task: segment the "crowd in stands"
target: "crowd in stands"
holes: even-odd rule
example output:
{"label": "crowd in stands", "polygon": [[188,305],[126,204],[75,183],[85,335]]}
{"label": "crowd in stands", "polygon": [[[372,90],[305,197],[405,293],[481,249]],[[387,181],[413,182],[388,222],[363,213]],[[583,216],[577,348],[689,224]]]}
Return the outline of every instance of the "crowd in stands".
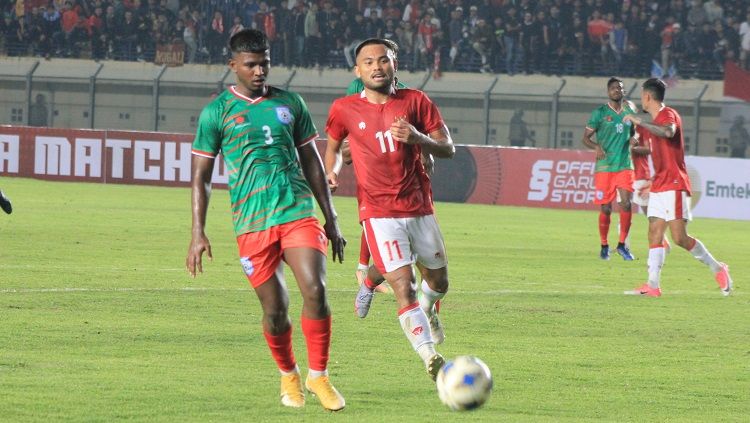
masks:
{"label": "crowd in stands", "polygon": [[720,78],[725,60],[737,61],[746,69],[750,50],[750,0],[739,0],[322,0],[306,2],[302,0],[30,0],[16,1],[0,0],[3,16],[0,26],[3,52],[8,56],[83,57],[102,59],[152,61],[157,44],[184,44],[186,63],[225,63],[229,36],[248,27],[264,30],[272,42],[272,60],[275,66],[322,67],[352,67],[352,52],[357,43],[369,37],[389,37],[400,45],[400,69],[484,72],[643,76],[657,68],[664,74],[686,77]]}

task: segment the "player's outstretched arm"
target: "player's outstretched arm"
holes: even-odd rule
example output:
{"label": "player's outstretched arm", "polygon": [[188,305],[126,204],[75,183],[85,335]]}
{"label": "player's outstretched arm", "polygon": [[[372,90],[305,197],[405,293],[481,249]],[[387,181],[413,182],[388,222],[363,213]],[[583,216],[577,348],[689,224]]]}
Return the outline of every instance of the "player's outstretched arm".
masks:
{"label": "player's outstretched arm", "polygon": [[301,164],[303,172],[313,192],[325,218],[324,228],[327,236],[331,241],[333,261],[343,262],[344,256],[344,248],[347,242],[342,235],[337,222],[337,217],[331,196],[331,192],[328,186],[321,159],[314,143],[310,142],[298,149]]}
{"label": "player's outstretched arm", "polygon": [[215,159],[201,156],[194,155],[192,159],[192,188],[191,193],[192,215],[192,231],[191,240],[186,259],[186,268],[190,275],[195,277],[197,273],[202,273],[202,255],[205,250],[207,257],[212,260],[212,255],[210,243],[204,232],[207,212],[207,208],[211,191],[211,176]]}
{"label": "player's outstretched arm", "polygon": [[455,147],[448,129],[445,125],[427,135],[420,132],[412,125],[404,119],[396,119],[392,124],[390,129],[393,140],[403,143],[420,145],[425,152],[440,158],[452,158],[455,153]]}
{"label": "player's outstretched arm", "polygon": [[654,135],[661,138],[672,138],[675,134],[677,129],[675,123],[670,123],[666,125],[662,125],[651,123],[645,122],[640,118],[633,115],[628,115],[623,118],[623,121],[629,121],[636,125],[640,126],[646,129]]}
{"label": "player's outstretched arm", "polygon": [[343,141],[332,138],[329,134],[327,141],[327,145],[325,155],[325,172],[330,191],[334,193],[338,186],[338,176],[343,165],[342,154]]}

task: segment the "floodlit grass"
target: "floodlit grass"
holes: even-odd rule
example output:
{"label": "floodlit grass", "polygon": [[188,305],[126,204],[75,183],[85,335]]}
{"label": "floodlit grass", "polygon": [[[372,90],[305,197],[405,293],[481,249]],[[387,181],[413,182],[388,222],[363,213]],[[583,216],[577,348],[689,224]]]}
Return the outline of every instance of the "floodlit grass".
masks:
{"label": "floodlit grass", "polygon": [[[450,259],[451,290],[442,308],[447,339],[440,349],[447,357],[471,353],[482,358],[494,372],[495,392],[484,408],[470,413],[453,413],[439,403],[435,389],[399,328],[394,298],[378,294],[367,320],[353,316],[354,276],[359,244],[355,202],[349,198],[336,198],[342,227],[349,240],[345,265],[329,263],[329,297],[334,315],[331,378],[347,400],[347,409],[330,416],[312,396],[303,410],[286,409],[278,402],[278,375],[260,330],[260,307],[238,264],[225,191],[215,191],[210,205],[208,231],[215,257],[196,280],[189,277],[183,267],[190,233],[189,191],[185,189],[47,182],[3,177],[0,185],[15,203],[13,216],[0,215],[0,421],[323,421],[454,421],[746,421],[750,412],[750,328],[745,280],[750,271],[750,222],[699,219],[689,226],[717,258],[731,264],[737,290],[731,298],[722,297],[709,271],[684,251],[672,251],[663,272],[663,298],[638,298],[621,295],[645,280],[645,217],[634,217],[632,242],[637,261],[628,264],[615,255],[609,263],[598,260],[597,213],[453,204],[437,204]],[[291,301],[295,351],[303,370],[307,361],[299,323],[300,295],[292,288]]]}

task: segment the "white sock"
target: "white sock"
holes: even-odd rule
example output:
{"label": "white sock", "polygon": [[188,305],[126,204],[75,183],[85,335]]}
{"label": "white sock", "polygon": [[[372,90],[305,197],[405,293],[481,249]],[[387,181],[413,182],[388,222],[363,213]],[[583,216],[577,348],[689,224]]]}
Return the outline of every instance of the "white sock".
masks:
{"label": "white sock", "polygon": [[443,298],[447,294],[444,292],[438,292],[431,289],[426,281],[422,279],[421,286],[421,290],[422,294],[419,299],[421,308],[426,314],[430,313],[434,305],[438,300]]}
{"label": "white sock", "polygon": [[316,378],[323,376],[328,376],[328,372],[327,369],[320,371],[316,370],[308,369],[308,375],[311,379]]}
{"label": "white sock", "polygon": [[665,252],[662,246],[649,248],[648,263],[648,283],[650,288],[655,289],[660,288],[660,273],[665,261]]}
{"label": "white sock", "polygon": [[299,373],[299,369],[298,365],[295,365],[295,368],[291,371],[287,372],[280,369],[279,370],[282,376],[287,376],[295,373]]}
{"label": "white sock", "polygon": [[705,247],[699,239],[695,239],[695,244],[693,248],[689,251],[694,257],[703,263],[710,267],[711,270],[714,274],[722,270],[721,265],[711,254]]}
{"label": "white sock", "polygon": [[423,310],[415,303],[413,307],[404,311],[399,314],[399,320],[404,333],[414,349],[425,362],[435,354],[434,343],[431,335],[429,323],[427,316]]}
{"label": "white sock", "polygon": [[368,271],[370,265],[366,264],[359,263],[357,267],[357,270],[360,271]]}

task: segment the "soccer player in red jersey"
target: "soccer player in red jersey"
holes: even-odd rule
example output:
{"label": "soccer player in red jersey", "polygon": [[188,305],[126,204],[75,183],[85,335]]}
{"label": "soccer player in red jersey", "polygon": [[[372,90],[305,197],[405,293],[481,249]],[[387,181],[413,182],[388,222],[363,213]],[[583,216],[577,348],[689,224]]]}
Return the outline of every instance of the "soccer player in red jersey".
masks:
{"label": "soccer player in red jersey", "polygon": [[[367,241],[375,265],[394,291],[399,309],[399,319],[403,330],[413,347],[422,359],[433,381],[445,359],[435,351],[435,343],[442,342],[444,335],[437,313],[436,302],[444,296],[448,288],[447,261],[443,239],[434,214],[430,180],[420,159],[423,150],[437,157],[451,158],[455,152],[453,142],[438,109],[423,92],[411,89],[396,89],[393,84],[396,71],[396,46],[392,41],[384,39],[367,39],[357,47],[355,71],[366,87],[361,94],[337,99],[330,109],[326,128],[328,136],[325,164],[330,186],[336,187],[338,175],[333,171],[341,165],[341,141],[348,137],[358,189],[359,218],[365,230]],[[418,297],[414,272],[411,265],[420,262],[425,269]],[[360,290],[373,290],[373,284],[367,279]]]}
{"label": "soccer player in red jersey", "polygon": [[687,224],[691,219],[690,200],[691,188],[684,157],[684,144],[682,120],[677,111],[664,105],[666,86],[664,82],[654,77],[643,82],[641,96],[642,108],[652,116],[652,122],[646,122],[634,115],[628,115],[624,119],[647,130],[651,135],[651,153],[654,166],[654,173],[648,205],[649,233],[648,282],[632,291],[625,291],[629,294],[657,297],[661,296],[660,282],[661,270],[665,260],[665,251],[662,241],[668,227],[673,241],[711,269],[723,295],[729,295],[732,289],[732,281],[726,264],[717,261],[700,241],[687,234]]}
{"label": "soccer player in red jersey", "polygon": [[[293,271],[303,299],[301,325],[307,346],[309,372],[304,385],[317,396],[324,408],[334,411],[344,408],[345,400],[329,381],[327,368],[331,335],[331,315],[326,296],[326,263],[327,239],[331,240],[333,259],[342,261],[345,241],[340,232],[321,160],[314,142],[318,135],[306,106],[300,95],[265,84],[270,68],[270,49],[267,37],[259,30],[245,29],[232,36],[229,43],[232,54],[228,67],[235,73],[237,84],[224,91],[202,110],[193,146],[192,173],[192,236],[186,260],[187,271],[193,276],[202,271],[202,255],[205,251],[211,259],[211,247],[204,230],[215,158],[221,151],[227,168],[233,221],[242,266],[261,303],[264,336],[281,373],[281,403],[290,407],[302,407],[306,400],[292,346],[292,328],[288,313],[289,300],[281,262],[285,261]],[[314,200],[318,203],[326,221],[323,228],[315,217]]]}

